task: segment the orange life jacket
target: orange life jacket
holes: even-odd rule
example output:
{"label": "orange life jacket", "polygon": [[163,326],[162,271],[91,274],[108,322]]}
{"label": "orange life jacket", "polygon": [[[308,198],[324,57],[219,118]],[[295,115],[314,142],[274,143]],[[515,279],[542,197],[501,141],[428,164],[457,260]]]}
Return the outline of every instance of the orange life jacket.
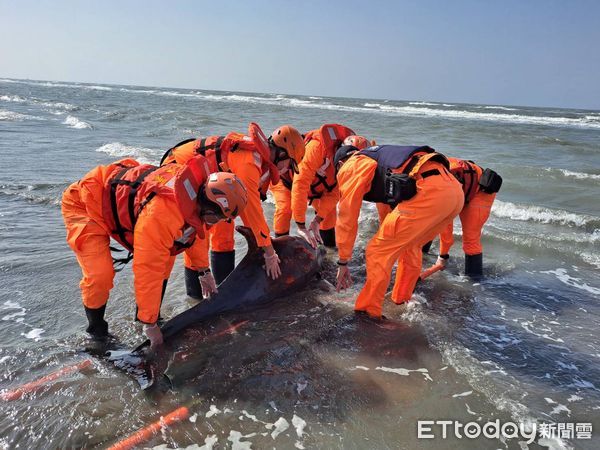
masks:
{"label": "orange life jacket", "polygon": [[269,142],[257,123],[250,123],[248,129],[248,135],[235,132],[231,132],[225,136],[210,136],[206,138],[188,139],[179,143],[164,154],[161,160],[161,165],[176,162],[182,164],[197,155],[203,155],[207,159],[211,173],[222,171],[230,171],[227,161],[230,152],[241,151],[248,151],[257,152],[260,157],[261,171],[262,176],[259,184],[261,196],[266,196],[269,182],[276,184],[279,180],[278,168],[271,162]]}
{"label": "orange life jacket", "polygon": [[134,231],[137,220],[144,207],[157,195],[168,196],[174,200],[183,216],[186,224],[180,239],[174,241],[171,251],[172,255],[178,254],[193,244],[196,236],[204,237],[204,225],[199,216],[199,206],[197,197],[200,187],[207,179],[209,172],[209,167],[207,162],[203,157],[194,158],[184,165],[177,165],[171,164],[159,167],[148,164],[140,164],[135,161],[129,160],[127,164],[119,163],[115,165],[115,169],[105,183],[103,195],[103,217],[111,231],[111,236],[132,254],[134,247]]}
{"label": "orange life jacket", "polygon": [[335,168],[333,163],[336,151],[342,144],[344,139],[349,136],[357,134],[352,129],[340,124],[325,124],[318,129],[307,132],[304,141],[305,145],[314,140],[318,141],[323,148],[326,155],[321,166],[318,170],[315,179],[311,185],[311,192],[308,199],[314,199],[319,198],[326,192],[330,192],[336,187],[337,183],[335,173]]}
{"label": "orange life jacket", "polygon": [[450,171],[461,183],[465,197],[465,204],[469,202],[477,193],[479,190],[479,181],[482,171],[483,170],[472,161],[468,160],[463,160],[456,158],[448,158],[450,162]]}

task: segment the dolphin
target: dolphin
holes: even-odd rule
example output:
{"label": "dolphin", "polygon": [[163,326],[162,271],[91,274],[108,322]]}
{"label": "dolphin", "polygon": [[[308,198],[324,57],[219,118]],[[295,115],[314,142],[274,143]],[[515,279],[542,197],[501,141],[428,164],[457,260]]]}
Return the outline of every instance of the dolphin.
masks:
{"label": "dolphin", "polygon": [[305,287],[318,273],[321,267],[325,250],[322,248],[315,250],[302,238],[297,236],[285,236],[273,239],[272,243],[281,261],[281,275],[276,281],[268,277],[263,267],[264,260],[263,253],[259,248],[253,233],[248,227],[237,226],[236,230],[246,238],[248,250],[244,258],[218,287],[218,292],[214,294],[208,299],[172,318],[161,327],[164,340],[167,341],[191,325],[197,324],[201,321],[231,311],[244,311],[268,303]]}
{"label": "dolphin", "polygon": [[[296,236],[282,236],[271,241],[281,261],[281,276],[274,281],[266,273],[263,267],[264,261],[263,253],[258,246],[253,233],[249,228],[239,226],[235,229],[246,238],[248,251],[242,260],[219,286],[218,291],[196,305],[172,318],[162,325],[161,329],[166,346],[190,327],[197,327],[228,312],[242,313],[252,310],[278,299],[286,297],[301,290],[317,277],[322,266],[324,256],[326,252],[324,248],[313,249],[303,238]],[[144,390],[152,385],[157,364],[147,361],[144,353],[150,342],[146,340],[131,352],[114,350],[108,353],[108,357],[117,367],[123,369],[135,377]]]}

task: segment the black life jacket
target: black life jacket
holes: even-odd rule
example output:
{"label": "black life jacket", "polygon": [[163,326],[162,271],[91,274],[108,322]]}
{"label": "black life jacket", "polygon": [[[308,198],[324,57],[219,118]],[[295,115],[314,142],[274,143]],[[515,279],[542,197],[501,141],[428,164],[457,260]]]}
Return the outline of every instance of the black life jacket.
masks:
{"label": "black life jacket", "polygon": [[427,154],[433,154],[427,161],[431,159],[440,162],[448,169],[449,165],[448,161],[445,156],[436,152],[434,149],[428,146],[409,146],[384,145],[366,148],[355,155],[364,155],[376,161],[377,165],[376,171],[371,185],[371,189],[364,195],[363,199],[370,202],[383,203],[387,202],[385,185],[386,175],[399,168],[409,161],[402,173],[409,175],[413,169],[417,166],[421,157]]}

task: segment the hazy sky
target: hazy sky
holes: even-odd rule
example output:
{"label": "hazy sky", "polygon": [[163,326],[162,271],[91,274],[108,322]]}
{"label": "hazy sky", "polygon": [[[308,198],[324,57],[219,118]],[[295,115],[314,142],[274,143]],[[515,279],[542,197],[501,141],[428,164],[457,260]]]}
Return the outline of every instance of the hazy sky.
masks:
{"label": "hazy sky", "polygon": [[0,0],[0,77],[91,82],[333,96],[591,108],[600,109],[600,0],[487,0],[309,1],[229,0],[209,1],[64,1]]}

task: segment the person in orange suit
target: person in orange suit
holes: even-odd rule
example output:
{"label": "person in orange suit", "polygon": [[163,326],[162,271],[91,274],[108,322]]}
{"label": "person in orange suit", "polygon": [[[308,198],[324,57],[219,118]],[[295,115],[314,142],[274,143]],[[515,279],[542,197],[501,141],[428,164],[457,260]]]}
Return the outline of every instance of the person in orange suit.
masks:
{"label": "person in orange suit", "polygon": [[134,286],[137,309],[135,318],[144,324],[144,330],[153,347],[162,344],[162,335],[157,323],[163,296],[176,254],[188,248],[194,266],[200,273],[200,280],[206,297],[216,291],[216,285],[208,266],[208,261],[201,249],[205,226],[214,225],[220,221],[233,219],[243,211],[247,202],[246,188],[235,175],[228,173],[210,173],[206,159],[200,156],[183,165],[174,164],[162,167],[139,163],[131,159],[124,159],[108,165],[96,167],[66,189],[62,197],[62,213],[67,232],[67,242],[75,253],[83,275],[80,285],[83,303],[88,321],[87,331],[95,340],[108,337],[108,324],[104,318],[106,305],[113,282],[115,271],[109,245],[112,237],[131,253],[124,263],[133,258]]}
{"label": "person in orange suit", "polygon": [[[270,231],[260,201],[266,198],[266,192],[270,183],[278,183],[280,174],[289,171],[291,162],[283,146],[274,145],[272,138],[267,139],[258,125],[251,122],[247,134],[232,132],[224,136],[212,136],[200,139],[191,139],[178,144],[167,152],[163,158],[162,165],[174,162],[181,163],[198,154],[204,154],[210,162],[212,171],[227,170],[237,175],[248,189],[248,206],[241,216],[244,225],[252,229],[258,244],[264,250],[265,270],[271,278],[276,279],[280,274],[280,260],[271,243]],[[234,222],[223,222],[209,229],[211,254],[211,264],[217,284],[221,283],[235,267],[235,259]],[[190,261],[186,254],[184,263],[186,275],[186,289],[189,296],[198,298],[200,294],[197,275],[190,267]]]}
{"label": "person in orange suit", "polygon": [[[502,178],[496,173],[490,169],[484,169],[473,162],[456,158],[448,157],[451,173],[458,179],[462,186],[464,194],[464,206],[459,215],[462,227],[462,234],[463,248],[465,255],[465,275],[478,276],[483,275],[482,260],[483,249],[481,242],[482,229],[489,217],[493,203],[502,183]],[[445,267],[449,258],[449,252],[454,242],[453,233],[453,222],[449,222],[440,234],[440,246],[439,255],[436,263]]]}
{"label": "person in orange suit", "polygon": [[298,171],[298,167],[304,157],[305,151],[304,139],[298,130],[288,125],[285,125],[276,129],[269,138],[270,145],[278,150],[280,154],[285,154],[290,160],[290,168],[285,172],[281,173],[280,180],[277,184],[271,184],[269,189],[274,197],[275,203],[275,210],[273,220],[273,230],[277,237],[288,235],[292,218],[291,199],[291,192],[294,176]]}
{"label": "person in orange suit", "polygon": [[[292,216],[298,228],[298,234],[304,238],[315,248],[319,242],[329,247],[335,247],[336,206],[339,198],[339,194],[333,161],[337,150],[347,137],[357,135],[354,131],[344,125],[336,124],[325,124],[318,129],[308,132],[305,137],[305,154],[299,165],[299,173],[295,175],[291,191],[291,200]],[[315,212],[315,217],[306,228],[306,212],[310,200]]]}
{"label": "person in orange suit", "polygon": [[380,215],[383,219],[377,232],[367,245],[366,252],[367,279],[356,300],[355,311],[367,313],[371,317],[381,318],[384,297],[389,284],[394,263],[398,261],[396,280],[391,299],[398,304],[410,300],[421,270],[421,246],[439,233],[460,211],[463,205],[463,196],[460,184],[450,173],[447,158],[426,146],[410,146],[382,145],[359,151],[342,147],[336,154],[335,164],[339,171],[337,177],[341,193],[338,220],[336,227],[337,244],[339,255],[337,279],[337,290],[346,289],[352,285],[348,264],[351,258],[358,227],[358,220],[363,200],[391,206],[391,212],[387,213],[384,208],[380,208]]}

